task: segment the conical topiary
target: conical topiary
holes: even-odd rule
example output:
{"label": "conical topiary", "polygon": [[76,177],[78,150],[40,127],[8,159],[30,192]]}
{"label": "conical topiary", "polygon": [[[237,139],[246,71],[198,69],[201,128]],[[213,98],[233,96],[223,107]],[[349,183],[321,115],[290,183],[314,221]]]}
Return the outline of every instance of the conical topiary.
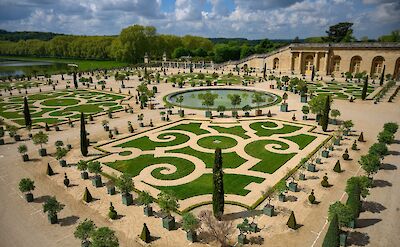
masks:
{"label": "conical topiary", "polygon": [[140,235],[140,240],[141,238],[144,242],[149,243],[151,240],[150,233],[146,224],[145,222],[143,225],[142,231]]}
{"label": "conical topiary", "polygon": [[46,171],[46,173],[49,177],[50,176],[54,175],[54,172],[49,163],[48,163]]}
{"label": "conical topiary", "polygon": [[314,190],[313,189],[308,197],[309,202],[312,204],[314,204],[316,198],[315,198],[314,194]]}
{"label": "conical topiary", "polygon": [[338,159],[333,169],[333,171],[338,172],[336,173],[340,173],[342,170],[341,169],[341,165],[339,160]]}
{"label": "conical topiary", "polygon": [[296,224],[296,219],[293,211],[292,211],[290,216],[287,222],[287,226],[292,229],[296,230],[297,222]]}
{"label": "conical topiary", "polygon": [[272,117],[272,114],[270,110],[269,110],[267,114],[267,117]]}
{"label": "conical topiary", "polygon": [[90,203],[93,199],[88,189],[86,188],[88,187],[85,187],[85,191],[83,197],[83,201],[87,202],[85,203]]}
{"label": "conical topiary", "polygon": [[359,142],[364,142],[365,141],[364,138],[363,133],[362,131],[358,139]]}

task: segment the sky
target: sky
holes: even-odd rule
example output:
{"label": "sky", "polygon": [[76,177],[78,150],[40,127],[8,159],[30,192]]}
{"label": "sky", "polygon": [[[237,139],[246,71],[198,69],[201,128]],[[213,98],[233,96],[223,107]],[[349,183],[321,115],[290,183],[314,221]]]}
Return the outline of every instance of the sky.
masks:
{"label": "sky", "polygon": [[324,35],[329,26],[341,22],[352,22],[355,36],[359,38],[366,36],[370,38],[375,38],[400,28],[400,0],[395,0],[0,0],[0,28],[9,31],[41,31],[85,35],[117,35],[125,27],[136,24],[156,26],[158,33],[167,34],[184,35],[188,34],[206,37],[246,38],[251,39],[292,39],[297,36],[301,38]]}

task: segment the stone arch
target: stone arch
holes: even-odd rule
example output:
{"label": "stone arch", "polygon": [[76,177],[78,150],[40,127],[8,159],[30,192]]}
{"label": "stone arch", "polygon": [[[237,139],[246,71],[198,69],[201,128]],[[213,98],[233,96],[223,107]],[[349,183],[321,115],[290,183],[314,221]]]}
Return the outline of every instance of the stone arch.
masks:
{"label": "stone arch", "polygon": [[279,69],[279,58],[274,58],[273,61],[273,69]]}
{"label": "stone arch", "polygon": [[357,55],[358,56],[353,56],[351,59],[350,63],[350,67],[349,72],[353,73],[357,73],[361,72],[361,65],[362,59],[361,57]]}
{"label": "stone arch", "polygon": [[337,55],[335,55],[334,57],[333,55],[332,62],[331,71],[334,72],[339,72],[340,70],[341,57]]}
{"label": "stone arch", "polygon": [[307,55],[304,60],[304,71],[312,71],[312,67],[314,66],[314,56],[312,55]]}
{"label": "stone arch", "polygon": [[385,60],[382,56],[377,56],[373,58],[371,66],[371,75],[380,75],[382,72]]}
{"label": "stone arch", "polygon": [[394,80],[400,80],[400,57],[396,60],[395,67],[393,75]]}

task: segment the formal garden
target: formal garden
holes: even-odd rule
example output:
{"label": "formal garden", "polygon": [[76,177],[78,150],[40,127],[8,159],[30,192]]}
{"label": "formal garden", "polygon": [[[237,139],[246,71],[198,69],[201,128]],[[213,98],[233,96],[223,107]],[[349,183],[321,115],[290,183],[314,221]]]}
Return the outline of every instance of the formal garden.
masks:
{"label": "formal garden", "polygon": [[[361,98],[363,86],[363,83],[350,82],[346,83],[341,83],[333,81],[334,82],[314,83],[308,83],[308,87],[310,94],[317,95],[321,95],[328,94],[332,95],[335,99],[349,99],[353,97],[359,99]],[[367,95],[371,94],[375,90],[377,86],[373,84],[369,84],[367,90]]]}
{"label": "formal garden", "polygon": [[224,171],[224,184],[228,202],[249,208],[257,206],[260,202],[261,192],[277,183],[289,171],[297,168],[300,160],[316,149],[329,136],[313,132],[314,127],[297,123],[287,122],[269,119],[243,120],[228,123],[215,123],[207,121],[193,120],[183,120],[171,123],[149,131],[118,140],[99,146],[100,150],[108,152],[98,161],[118,171],[131,176],[137,189],[153,192],[155,198],[160,191],[172,191],[181,202],[181,211],[198,204],[211,202],[212,186],[212,170],[214,162],[214,153],[217,148],[222,150],[223,167]]}
{"label": "formal garden", "polygon": [[[109,92],[101,92],[83,89],[75,90],[66,89],[66,90],[32,94],[28,95],[27,99],[32,120],[32,124],[55,124],[79,119],[81,111],[82,112],[88,115],[95,115],[100,113],[111,112],[118,110],[123,109],[122,102],[129,97],[126,96]],[[17,95],[13,96],[11,95],[0,99],[0,116],[10,120],[22,126],[24,125],[24,116],[22,111],[24,104],[24,96]]]}

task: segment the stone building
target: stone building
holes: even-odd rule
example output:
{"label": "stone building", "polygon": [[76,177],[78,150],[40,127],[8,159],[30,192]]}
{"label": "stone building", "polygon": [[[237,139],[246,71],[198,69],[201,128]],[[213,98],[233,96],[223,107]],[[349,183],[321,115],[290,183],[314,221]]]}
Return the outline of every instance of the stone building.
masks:
{"label": "stone building", "polygon": [[241,68],[248,66],[260,71],[264,68],[265,63],[267,70],[285,73],[304,74],[310,74],[313,66],[319,75],[332,75],[339,76],[343,73],[348,72],[356,73],[365,71],[369,75],[373,77],[380,75],[385,65],[385,74],[390,74],[399,81],[400,77],[400,43],[294,43],[267,54],[256,54],[241,60],[226,63],[223,65],[232,68],[237,66]]}

